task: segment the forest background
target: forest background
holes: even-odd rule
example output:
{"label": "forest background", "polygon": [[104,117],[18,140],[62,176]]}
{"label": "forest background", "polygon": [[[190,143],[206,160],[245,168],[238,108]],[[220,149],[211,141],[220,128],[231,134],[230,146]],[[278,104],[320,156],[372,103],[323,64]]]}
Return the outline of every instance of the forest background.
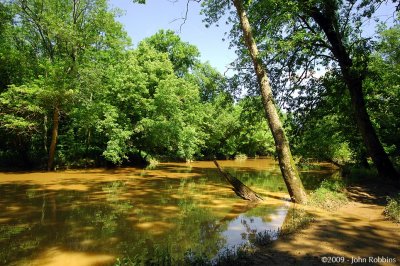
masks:
{"label": "forest background", "polygon": [[[134,49],[123,27],[117,20],[120,11],[110,9],[106,0],[65,1],[45,0],[19,1],[0,1],[0,140],[0,166],[4,168],[33,169],[69,167],[90,167],[147,163],[153,160],[196,160],[242,156],[275,156],[275,144],[266,122],[254,72],[249,65],[249,54],[240,42],[237,19],[228,20],[233,24],[230,40],[236,45],[238,58],[232,66],[236,71],[234,75],[226,77],[209,64],[201,61],[198,49],[193,45],[182,41],[176,33],[165,29],[143,40]],[[273,91],[293,153],[299,163],[313,159],[342,165],[347,164],[372,167],[371,160],[356,125],[349,94],[338,70],[338,63],[327,53],[313,48],[308,44],[315,41],[315,36],[297,24],[297,17],[282,11],[288,21],[293,21],[293,31],[275,35],[265,34],[278,29],[278,24],[255,24],[254,33],[270,77]],[[367,110],[380,141],[393,163],[399,166],[400,150],[400,81],[400,27],[393,9],[394,23],[389,27],[382,23],[376,28],[376,38],[362,37],[361,21],[373,16],[375,9],[386,1],[362,1],[365,5],[355,9],[355,1],[343,1],[338,10],[342,19],[349,18],[345,33],[345,42],[353,58],[361,62],[364,69],[363,89]],[[256,11],[258,0],[248,6],[251,22],[261,21]]]}

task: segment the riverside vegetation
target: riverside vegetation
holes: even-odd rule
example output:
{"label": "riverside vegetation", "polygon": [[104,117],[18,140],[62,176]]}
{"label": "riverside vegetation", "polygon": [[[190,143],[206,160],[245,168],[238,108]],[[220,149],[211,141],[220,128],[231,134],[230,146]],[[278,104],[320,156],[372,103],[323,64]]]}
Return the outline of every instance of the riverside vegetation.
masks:
{"label": "riverside vegetation", "polygon": [[[116,19],[121,11],[109,9],[105,0],[88,0],[87,4],[65,1],[38,0],[34,1],[9,1],[0,3],[1,16],[0,41],[1,62],[0,91],[0,164],[4,167],[32,169],[121,165],[127,165],[153,160],[195,160],[211,158],[233,158],[240,155],[259,156],[276,154],[274,139],[264,117],[262,100],[250,72],[240,72],[232,77],[225,77],[207,63],[199,61],[199,51],[194,45],[184,42],[172,31],[161,30],[153,36],[141,41],[134,49],[123,27]],[[354,164],[366,167],[372,162],[352,121],[354,114],[347,102],[349,96],[334,65],[322,64],[326,71],[324,75],[307,77],[311,80],[302,80],[293,73],[278,72],[282,79],[299,79],[289,88],[282,87],[274,75],[280,62],[271,61],[269,70],[272,88],[277,96],[278,109],[294,155],[299,158],[333,162],[337,164]],[[365,65],[364,90],[366,107],[385,151],[396,165],[399,157],[399,104],[398,73],[399,27],[396,22],[391,28],[379,23],[376,40],[357,48]],[[285,62],[295,63],[290,60],[303,55],[296,63],[306,64],[309,55],[299,52],[292,55],[281,47],[275,47],[273,51],[260,51],[262,60],[269,60],[267,52],[279,54]],[[276,44],[306,46],[310,37],[306,27],[303,33],[293,32],[295,37],[270,36],[277,39]],[[257,11],[269,7],[254,2],[247,8],[250,22],[259,21]],[[212,13],[222,11],[211,9],[212,1],[204,2],[204,11],[213,23]],[[286,21],[277,21],[276,28],[290,22],[299,23],[294,15]],[[232,42],[237,43],[239,31],[232,31]],[[347,27],[362,31],[359,25],[348,23]],[[349,42],[358,43],[356,36],[348,35]],[[240,55],[241,64],[246,64],[246,53]],[[244,85],[249,91],[244,97],[240,90]],[[293,96],[288,89],[298,91],[298,97]],[[373,8],[375,0],[364,4]],[[356,13],[362,18],[373,14]],[[268,37],[269,23],[264,28]],[[332,8],[351,8],[346,5]],[[238,64],[238,69],[249,69]],[[324,41],[323,36],[318,36],[320,42]],[[290,14],[291,10],[281,10]]]}
{"label": "riverside vegetation", "polygon": [[[361,1],[335,1],[311,0],[275,1],[201,0],[205,26],[225,22],[232,27],[228,35],[232,47],[237,49],[237,59],[230,65],[236,72],[227,78],[206,62],[202,62],[197,47],[184,41],[174,31],[162,29],[133,46],[122,24],[116,21],[122,10],[109,8],[107,0],[0,0],[0,168],[5,171],[20,170],[49,170],[104,167],[122,171],[119,167],[146,166],[158,172],[157,162],[187,162],[237,158],[237,162],[260,156],[273,156],[279,163],[270,175],[260,172],[247,176],[240,170],[230,172],[250,187],[275,193],[287,192],[295,204],[336,211],[349,200],[343,195],[354,193],[356,186],[389,186],[384,195],[387,199],[385,216],[399,222],[399,199],[395,192],[399,186],[400,142],[400,41],[399,6],[396,1],[371,0]],[[96,179],[97,188],[89,184],[57,184],[56,180],[45,184],[20,184],[18,180],[26,176],[13,176],[17,185],[5,175],[0,179],[1,188],[7,196],[0,203],[7,211],[0,220],[1,243],[32,230],[52,229],[46,222],[51,212],[52,224],[57,224],[57,200],[66,203],[70,199],[81,198],[82,190],[108,200],[106,206],[92,200],[82,213],[77,208],[61,210],[62,216],[85,227],[93,216],[96,227],[100,225],[104,242],[123,227],[116,219],[131,214],[124,222],[138,219],[141,228],[154,223],[165,229],[172,227],[168,208],[179,209],[178,227],[186,223],[185,218],[196,216],[201,223],[192,222],[192,226],[222,230],[218,222],[205,220],[206,215],[225,221],[221,214],[205,208],[213,204],[207,191],[218,191],[220,183],[210,178],[208,169],[201,179],[187,183],[186,179],[179,180],[179,186],[156,175],[143,180],[141,174],[134,177],[149,186],[139,193],[163,194],[161,198],[151,198],[154,202],[140,202],[148,207],[170,203],[157,224],[143,208],[133,208],[133,203],[122,203],[119,193],[136,194],[121,180],[105,184]],[[215,258],[204,256],[205,249],[215,255],[216,249],[199,232],[197,250],[174,250],[176,244],[171,239],[170,246],[158,247],[151,236],[137,236],[132,231],[130,237],[149,247],[144,257],[122,256],[117,264],[157,263],[170,264],[175,260],[195,264],[223,264],[241,260],[253,251],[251,247],[218,251]],[[262,245],[306,226],[313,218],[306,209],[290,207],[286,227],[274,232],[266,230],[251,234],[251,243]],[[41,206],[40,225],[28,226],[29,222],[10,227],[10,222],[25,208],[11,197],[23,200],[29,199],[30,204]],[[29,241],[19,239],[0,257],[4,262],[30,252],[18,250],[17,243],[29,250],[34,250],[50,236],[45,235]],[[380,7],[393,9],[391,20],[378,21],[372,38],[367,37],[364,22],[372,20]],[[340,168],[340,173],[323,181],[312,173],[322,161],[331,163]],[[81,241],[77,246],[89,253],[91,240],[82,239],[77,231],[73,236]],[[198,202],[196,186],[203,188],[204,202]],[[62,192],[73,190],[73,194],[56,193],[60,185]],[[252,212],[239,204],[240,213]],[[144,0],[133,0],[132,4],[145,4]],[[235,202],[229,198],[227,205],[234,206]],[[150,254],[154,255],[155,261],[149,261]],[[49,201],[54,208],[48,210]]]}

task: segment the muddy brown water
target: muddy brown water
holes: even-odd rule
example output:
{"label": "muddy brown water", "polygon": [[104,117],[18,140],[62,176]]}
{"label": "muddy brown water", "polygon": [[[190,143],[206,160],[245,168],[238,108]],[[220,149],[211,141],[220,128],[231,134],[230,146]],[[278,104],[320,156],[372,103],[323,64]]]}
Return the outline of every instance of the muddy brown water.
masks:
{"label": "muddy brown water", "polygon": [[[221,166],[227,171],[233,174],[264,197],[266,201],[256,206],[250,205],[236,196],[224,180],[218,175],[213,163],[208,161],[188,163],[162,163],[153,169],[125,168],[110,170],[101,169],[85,170],[71,170],[59,172],[0,173],[0,265],[113,265],[117,258],[144,262],[156,257],[170,256],[174,258],[182,258],[190,254],[202,254],[210,259],[227,249],[232,249],[240,245],[253,242],[257,233],[276,230],[281,227],[290,206],[287,193],[276,162],[271,159],[251,159],[239,161],[220,161]],[[304,172],[302,178],[306,188],[313,189],[325,178],[329,178],[336,171],[328,165],[321,165],[319,170]]]}

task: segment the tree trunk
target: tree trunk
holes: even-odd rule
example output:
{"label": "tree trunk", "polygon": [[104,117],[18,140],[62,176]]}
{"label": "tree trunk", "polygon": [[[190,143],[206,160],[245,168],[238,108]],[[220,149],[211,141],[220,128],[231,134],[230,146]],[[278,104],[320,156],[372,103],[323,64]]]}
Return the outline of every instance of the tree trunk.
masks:
{"label": "tree trunk", "polygon": [[51,142],[49,150],[48,167],[47,166],[49,172],[50,171],[54,170],[54,160],[56,148],[58,134],[59,120],[59,109],[57,105],[54,109],[53,118],[53,124],[52,133]]}
{"label": "tree trunk", "polygon": [[216,160],[214,160],[214,163],[218,169],[219,173],[233,186],[233,191],[240,197],[246,200],[255,201],[262,201],[263,199],[262,197],[242,183],[242,182],[235,177],[223,171]]}
{"label": "tree trunk", "polygon": [[280,167],[283,178],[286,185],[292,201],[299,203],[304,203],[307,201],[307,197],[296,167],[293,160],[290,149],[289,144],[273,100],[273,96],[268,77],[259,57],[259,52],[252,34],[251,27],[249,22],[241,0],[233,0],[233,3],[236,8],[237,13],[239,17],[244,39],[251,56],[261,92],[263,104],[270,129],[274,138],[277,153]]}
{"label": "tree trunk", "polygon": [[43,128],[44,132],[43,137],[43,141],[44,149],[46,153],[48,152],[47,145],[48,145],[47,142],[47,115],[44,116]]}
{"label": "tree trunk", "polygon": [[333,17],[322,13],[315,7],[309,9],[311,16],[314,20],[324,32],[331,46],[331,50],[334,56],[338,61],[344,81],[350,93],[352,109],[353,109],[359,131],[362,137],[367,150],[372,159],[373,162],[377,169],[380,176],[384,178],[388,178],[396,182],[399,182],[400,176],[394,168],[379,139],[373,126],[366,108],[362,87],[362,83],[364,78],[360,71],[355,69],[353,62],[344,44],[340,33],[335,29],[338,29],[336,21]]}

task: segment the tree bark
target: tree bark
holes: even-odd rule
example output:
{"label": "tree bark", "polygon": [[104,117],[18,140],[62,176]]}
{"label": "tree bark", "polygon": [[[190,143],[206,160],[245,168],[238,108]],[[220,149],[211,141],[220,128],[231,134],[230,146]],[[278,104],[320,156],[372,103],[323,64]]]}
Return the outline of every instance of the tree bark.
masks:
{"label": "tree bark", "polygon": [[54,169],[54,160],[56,148],[57,140],[58,136],[59,120],[59,108],[57,105],[54,109],[53,118],[53,124],[52,133],[51,142],[49,150],[48,167],[48,171],[53,171]]}
{"label": "tree bark", "polygon": [[[338,61],[344,81],[350,93],[352,107],[358,128],[368,152],[371,157],[374,164],[377,169],[380,176],[384,178],[388,178],[396,182],[400,182],[400,176],[395,169],[384,149],[379,139],[373,126],[366,108],[362,87],[362,83],[364,79],[363,74],[353,66],[353,62],[343,43],[340,32],[338,32],[337,22],[332,15],[324,14],[315,7],[311,7],[309,11],[311,16],[314,20],[324,32],[331,46],[331,50],[334,56]],[[331,11],[326,11],[333,14],[335,13]]]}
{"label": "tree bark", "polygon": [[44,150],[47,154],[48,151],[47,146],[48,145],[47,142],[47,115],[44,116],[43,129],[44,131],[43,136],[43,140]]}
{"label": "tree bark", "polygon": [[252,34],[252,30],[241,0],[232,0],[240,20],[244,39],[252,60],[257,77],[264,107],[269,127],[274,138],[277,154],[282,175],[292,201],[299,203],[305,203],[307,200],[307,196],[292,157],[288,141],[274,103],[272,92],[268,77],[259,57],[259,52]]}
{"label": "tree bark", "polygon": [[216,160],[214,160],[214,163],[218,169],[219,173],[233,186],[233,191],[240,197],[246,200],[255,201],[262,201],[263,199],[262,197],[245,185],[239,180],[235,177],[223,171]]}

